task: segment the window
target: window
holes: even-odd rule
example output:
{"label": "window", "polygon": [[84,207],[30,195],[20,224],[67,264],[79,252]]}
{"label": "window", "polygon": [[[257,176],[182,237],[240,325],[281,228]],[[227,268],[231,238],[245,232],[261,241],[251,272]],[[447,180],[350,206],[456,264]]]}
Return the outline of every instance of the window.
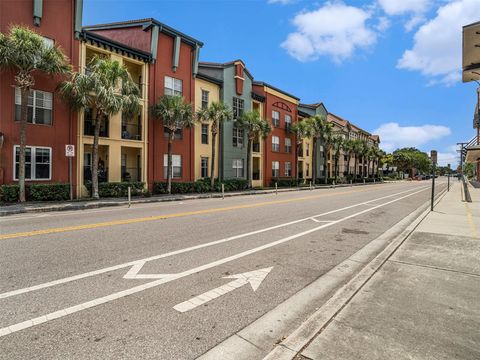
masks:
{"label": "window", "polygon": [[306,164],[306,175],[307,179],[309,176],[310,168],[310,164]]}
{"label": "window", "polygon": [[235,147],[242,147],[244,143],[244,130],[236,127],[234,127],[233,130],[233,137],[232,139],[234,148]]}
{"label": "window", "polygon": [[[181,178],[182,174],[181,155],[172,155],[172,178]],[[164,176],[165,180],[167,178],[168,160],[168,154],[164,154]]]}
{"label": "window", "polygon": [[201,160],[201,177],[204,178],[208,177],[208,157],[202,157]]}
{"label": "window", "polygon": [[164,81],[165,81],[164,88],[164,93],[165,95],[174,96],[182,96],[183,92],[182,90],[183,86],[182,84],[182,80],[177,79],[167,76],[165,76]]}
{"label": "window", "polygon": [[292,120],[291,116],[287,114],[285,116],[285,129],[288,130],[291,128]]}
{"label": "window", "polygon": [[209,99],[209,91],[203,90],[202,89],[201,98],[201,105],[202,109],[206,108],[208,107]]}
{"label": "window", "polygon": [[278,136],[272,136],[272,151],[277,152],[281,151],[280,150],[280,141]]}
{"label": "window", "polygon": [[309,156],[309,145],[310,144],[306,143],[306,156]]}
{"label": "window", "polygon": [[[52,151],[51,148],[39,147],[31,147],[26,147],[25,166],[25,178],[28,180],[51,180],[51,155]],[[14,180],[18,180],[19,168],[19,158],[20,146],[14,146],[15,161],[14,176]]]}
{"label": "window", "polygon": [[233,172],[233,176],[236,178],[243,178],[244,176],[244,172],[243,163],[244,163],[243,159],[234,159],[232,164]]}
{"label": "window", "polygon": [[53,48],[54,46],[54,40],[50,38],[42,36],[44,44],[47,48]]}
{"label": "window", "polygon": [[279,112],[274,110],[273,112],[272,110],[272,123],[274,127],[279,127],[280,125],[280,114]]}
{"label": "window", "polygon": [[272,164],[272,177],[279,177],[279,161],[273,161]]}
{"label": "window", "polygon": [[[36,90],[30,90],[28,99],[27,122],[35,124],[52,125],[52,116],[53,94],[49,92],[47,92]],[[20,88],[16,87],[15,90],[15,117],[16,121],[21,121],[21,93]]]}
{"label": "window", "polygon": [[244,111],[244,100],[239,98],[234,97],[233,100],[233,111],[234,119],[240,118]]}
{"label": "window", "polygon": [[[181,128],[177,128],[175,131],[175,140],[181,140],[183,137],[183,132]],[[170,132],[169,128],[165,127],[164,128],[164,138],[169,138]]]}
{"label": "window", "polygon": [[291,177],[292,175],[292,166],[291,162],[285,162],[285,176],[287,177]]}
{"label": "window", "polygon": [[292,149],[291,140],[290,138],[285,138],[285,152],[290,153]]}
{"label": "window", "polygon": [[207,124],[201,124],[201,143],[204,144],[208,144],[208,139],[209,125]]}

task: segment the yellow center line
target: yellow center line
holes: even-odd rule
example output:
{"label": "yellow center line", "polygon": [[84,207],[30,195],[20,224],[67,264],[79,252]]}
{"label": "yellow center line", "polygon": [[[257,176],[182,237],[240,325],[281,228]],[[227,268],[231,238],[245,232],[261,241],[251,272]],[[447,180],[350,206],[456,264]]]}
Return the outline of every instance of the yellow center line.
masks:
{"label": "yellow center line", "polygon": [[344,195],[355,193],[372,191],[377,189],[365,189],[363,190],[353,190],[336,193],[330,193],[313,196],[290,199],[270,201],[251,204],[239,205],[218,208],[214,208],[161,215],[145,217],[126,219],[95,223],[62,227],[56,228],[50,228],[14,233],[0,235],[0,240],[3,240],[15,238],[66,232],[114,226],[119,225],[131,224],[145,222],[189,216],[194,215],[209,214],[213,213],[224,212],[241,209],[253,208],[271,205],[305,201],[325,197]]}

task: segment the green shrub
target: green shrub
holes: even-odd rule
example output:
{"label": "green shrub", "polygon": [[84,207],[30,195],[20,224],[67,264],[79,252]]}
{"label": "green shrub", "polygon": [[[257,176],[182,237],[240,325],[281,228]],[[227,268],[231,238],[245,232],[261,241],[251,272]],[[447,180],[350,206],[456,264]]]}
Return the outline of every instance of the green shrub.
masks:
{"label": "green shrub", "polygon": [[[211,192],[210,183],[210,179],[206,178],[205,179],[201,179],[195,182],[172,182],[171,187],[172,185],[172,194],[202,193]],[[225,191],[237,191],[244,190],[248,188],[248,183],[246,180],[238,179],[227,179],[223,181]],[[155,182],[153,186],[153,194],[167,194],[167,182]],[[221,184],[215,179],[214,187],[213,192],[221,192]]]}
{"label": "green shrub", "polygon": [[272,180],[270,184],[271,187],[274,187],[276,182],[278,187],[284,187],[282,188],[289,187],[295,187],[299,185],[299,184],[303,182],[302,178],[298,180],[289,178],[280,178],[278,179],[272,179]]}
{"label": "green shrub", "polygon": [[19,186],[15,184],[11,184],[13,185],[1,185],[0,188],[0,201],[5,202],[14,202],[18,201],[19,197]]}
{"label": "green shrub", "polygon": [[[99,197],[124,197],[128,196],[128,187],[131,187],[131,195],[134,196],[142,195],[144,190],[144,182],[111,182],[107,183],[99,183]],[[91,184],[87,184],[87,188],[91,192]]]}
{"label": "green shrub", "polygon": [[30,184],[28,187],[28,200],[37,201],[61,201],[70,199],[69,190],[69,184],[57,183],[51,183],[47,184]]}

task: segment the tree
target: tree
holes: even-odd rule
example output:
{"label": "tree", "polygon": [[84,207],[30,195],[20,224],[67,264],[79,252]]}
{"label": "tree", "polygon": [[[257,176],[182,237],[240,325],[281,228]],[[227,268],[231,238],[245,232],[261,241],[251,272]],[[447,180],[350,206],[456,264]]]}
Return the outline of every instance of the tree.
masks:
{"label": "tree", "polygon": [[361,155],[363,146],[363,144],[361,140],[355,139],[357,140],[353,140],[352,145],[352,150],[355,155],[354,168],[354,178],[356,179],[358,175],[358,160]]}
{"label": "tree", "polygon": [[343,143],[343,148],[344,152],[347,156],[346,165],[347,169],[346,170],[346,175],[351,175],[350,169],[350,165],[351,159],[354,154],[354,141],[350,139],[345,139]]}
{"label": "tree", "polygon": [[429,172],[431,168],[431,162],[427,154],[415,148],[411,147],[412,148],[404,148],[395,150],[392,155],[393,157],[393,162],[398,169],[404,172],[409,172],[412,178],[414,174],[414,169],[416,169],[420,172]]}
{"label": "tree", "polygon": [[236,121],[235,126],[242,129],[246,132],[248,141],[247,144],[247,179],[249,187],[252,187],[252,163],[251,159],[252,155],[252,148],[254,140],[259,137],[266,138],[272,130],[270,124],[266,120],[262,119],[258,111],[249,111],[243,113]]}
{"label": "tree", "polygon": [[365,171],[365,164],[367,160],[369,152],[369,148],[366,142],[365,141],[361,141],[361,144],[359,148],[359,155],[361,156],[362,160],[362,168],[361,175],[362,177],[366,177],[366,172],[369,172],[367,167],[367,171]]}
{"label": "tree", "polygon": [[332,148],[334,156],[334,178],[336,184],[337,182],[338,172],[339,158],[344,145],[345,141],[344,137],[340,135],[334,134],[331,140]]}
{"label": "tree", "polygon": [[24,203],[26,199],[25,192],[25,160],[27,139],[26,132],[28,120],[28,99],[31,88],[35,86],[35,73],[41,72],[52,76],[58,74],[67,74],[71,68],[66,57],[58,45],[51,46],[46,44],[43,37],[28,28],[17,26],[12,26],[9,31],[8,36],[0,32],[0,68],[12,70],[14,74],[15,85],[20,89],[21,99],[19,162],[18,178],[19,182],[19,201]]}
{"label": "tree", "polygon": [[326,115],[316,115],[311,117],[304,120],[307,124],[306,126],[308,137],[312,138],[313,147],[312,158],[312,176],[313,184],[317,183],[316,182],[317,176],[317,154],[318,140],[322,135],[322,134],[326,120]]}
{"label": "tree", "polygon": [[300,121],[291,126],[290,131],[290,132],[294,134],[296,139],[296,149],[297,155],[295,158],[296,164],[295,162],[296,174],[296,183],[298,184],[299,165],[298,156],[299,151],[300,147],[303,143],[304,139],[309,137],[309,129],[308,122],[304,121]]}
{"label": "tree", "polygon": [[81,73],[76,72],[72,74],[71,78],[60,85],[60,91],[65,101],[67,101],[74,110],[78,111],[90,108],[95,117],[95,119],[92,153],[92,198],[99,199],[98,184],[99,146],[100,130],[104,122],[108,117],[121,112],[128,116],[131,116],[138,113],[140,109],[140,90],[133,81],[125,66],[121,65],[118,61],[98,57],[94,57],[87,65],[89,72]]}
{"label": "tree", "polygon": [[185,103],[183,97],[178,96],[162,95],[155,104],[151,106],[151,113],[153,118],[162,121],[163,125],[168,131],[168,144],[167,167],[167,190],[168,194],[171,194],[171,184],[173,171],[172,160],[173,143],[175,139],[175,132],[179,130],[181,131],[185,128],[189,128],[193,126],[196,120],[193,115],[192,105],[188,103]]}
{"label": "tree", "polygon": [[197,112],[197,117],[199,121],[204,122],[209,122],[211,126],[212,142],[212,156],[211,167],[210,186],[213,192],[214,184],[215,155],[216,151],[216,138],[222,123],[229,120],[233,118],[233,112],[228,106],[221,102],[214,101],[208,106],[202,109]]}
{"label": "tree", "polygon": [[334,136],[335,136],[333,130],[333,124],[329,122],[325,121],[323,123],[322,133],[321,131],[321,137],[323,142],[324,150],[324,158],[325,176],[324,181],[326,185],[328,182],[328,161],[332,147]]}

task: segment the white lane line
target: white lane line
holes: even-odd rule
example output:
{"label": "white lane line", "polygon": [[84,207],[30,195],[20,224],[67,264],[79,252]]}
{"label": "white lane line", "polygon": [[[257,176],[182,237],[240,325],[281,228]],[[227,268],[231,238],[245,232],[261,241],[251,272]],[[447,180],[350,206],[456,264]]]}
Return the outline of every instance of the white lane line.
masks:
{"label": "white lane line", "polygon": [[319,220],[313,217],[309,219],[311,220],[318,223],[329,223],[335,221],[333,220]]}
{"label": "white lane line", "polygon": [[[0,294],[0,299],[2,299],[58,285],[94,276],[128,267],[133,266],[141,262],[147,262],[169,257],[204,248],[228,242],[250,236],[277,229],[299,223],[305,221],[310,220],[312,216],[300,219],[265,228],[237,235],[214,241],[170,252],[132,261],[125,263],[104,268],[60,279],[55,280],[25,288],[15,290],[3,293]],[[315,215],[312,217],[319,217],[354,208],[365,204],[365,202],[360,203]],[[375,199],[377,200],[385,199],[413,191],[410,189],[398,193],[392,194]]]}
{"label": "white lane line", "polygon": [[0,337],[55,319],[59,318],[84,310],[136,293],[203,271],[261,251],[290,241],[355,217],[372,211],[376,209],[393,203],[427,190],[426,188],[415,192],[373,207],[358,212],[337,220],[333,222],[324,224],[312,229],[307,230],[246,251],[206,264],[175,274],[168,274],[169,277],[164,278],[115,293],[80,304],[60,310],[32,319],[28,320],[6,327],[0,329]]}

